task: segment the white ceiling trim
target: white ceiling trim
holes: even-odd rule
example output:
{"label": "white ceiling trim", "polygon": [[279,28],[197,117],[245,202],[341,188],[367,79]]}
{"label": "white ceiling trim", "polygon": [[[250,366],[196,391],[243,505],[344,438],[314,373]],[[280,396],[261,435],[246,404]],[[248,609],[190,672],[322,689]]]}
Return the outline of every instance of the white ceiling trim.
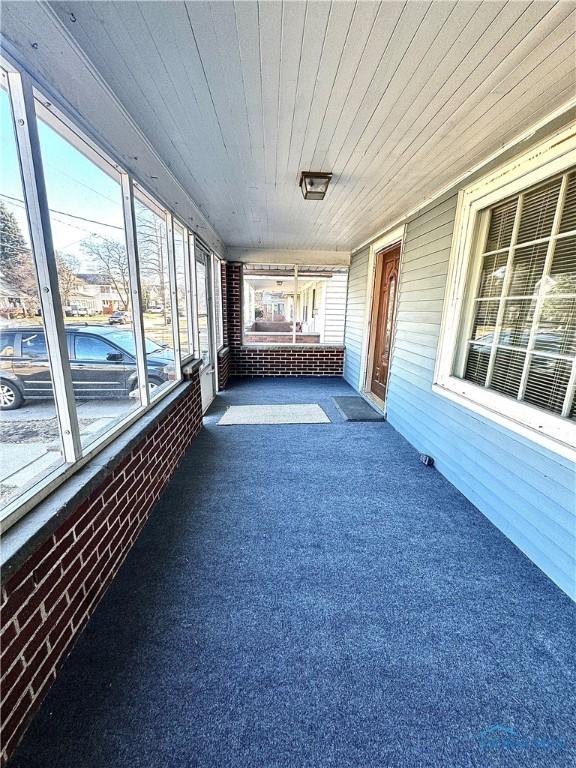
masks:
{"label": "white ceiling trim", "polygon": [[315,251],[260,249],[240,248],[230,247],[228,251],[228,261],[247,263],[317,265],[346,266],[350,265],[350,253],[342,251]]}

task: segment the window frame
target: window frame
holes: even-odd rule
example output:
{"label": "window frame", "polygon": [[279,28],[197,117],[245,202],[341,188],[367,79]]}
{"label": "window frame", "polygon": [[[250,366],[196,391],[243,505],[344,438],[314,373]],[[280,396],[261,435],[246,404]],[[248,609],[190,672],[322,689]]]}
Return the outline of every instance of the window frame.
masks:
{"label": "window frame", "polygon": [[[0,64],[10,104],[23,189],[23,195],[29,226],[30,244],[36,270],[50,370],[54,389],[54,401],[62,449],[62,463],[36,479],[18,496],[8,501],[0,518],[0,533],[7,530],[158,405],[183,382],[182,367],[194,359],[198,352],[194,339],[196,324],[195,300],[190,255],[190,238],[195,234],[137,178],[127,171],[90,136],[80,119],[71,119],[48,99],[31,76],[5,54],[0,57]],[[141,406],[118,420],[111,429],[83,448],[80,443],[80,433],[71,376],[68,339],[64,322],[57,275],[53,263],[50,213],[47,202],[37,124],[38,119],[43,120],[90,161],[110,175],[110,170],[118,175],[122,196],[125,241],[128,261],[138,375],[141,382]],[[171,255],[168,235],[168,263],[172,301],[172,333],[175,340],[175,366],[176,378],[155,397],[151,397],[148,389],[144,331],[141,310],[141,291],[134,213],[135,186],[166,221],[168,234],[175,220],[184,231],[185,256],[188,284],[186,298],[192,354],[182,361],[177,353],[178,327],[173,247]]]}
{"label": "window frame", "polygon": [[[333,270],[337,275],[341,270],[346,272],[346,294],[347,296],[350,266],[345,264],[329,263],[325,264],[311,263],[268,262],[248,261],[242,265],[265,268],[270,266],[281,267],[292,270],[292,275],[289,279],[294,280],[294,289],[292,293],[294,318],[291,322],[292,330],[283,332],[266,332],[267,337],[292,335],[292,340],[288,342],[246,342],[247,335],[244,321],[245,281],[249,273],[242,269],[241,292],[241,319],[242,345],[248,348],[268,347],[277,348],[327,348],[344,346],[345,338],[345,327],[343,331],[341,342],[301,342],[297,340],[298,335],[307,335],[307,333],[296,330],[297,322],[304,322],[296,320],[298,308],[299,284],[311,280],[309,275],[302,276],[301,271],[306,274],[306,269],[312,267],[318,267],[320,271],[328,271]],[[323,340],[326,332],[326,315],[322,314],[322,330],[318,333]],[[318,296],[316,293],[316,316],[310,316],[310,320],[315,319],[318,315],[320,308],[325,306],[322,302],[318,302]],[[346,299],[342,310],[346,312]],[[326,300],[325,294],[322,301]]]}
{"label": "window frame", "polygon": [[[474,308],[474,290],[481,264],[479,257],[487,224],[486,210],[538,184],[563,173],[576,164],[576,135],[572,124],[459,192],[442,317],[437,357],[432,388],[434,392],[526,438],[547,449],[573,460],[576,456],[576,426],[572,421],[525,402],[516,400],[453,375],[457,362],[461,362],[462,336],[471,325]],[[576,379],[576,361],[573,365],[570,387]]]}

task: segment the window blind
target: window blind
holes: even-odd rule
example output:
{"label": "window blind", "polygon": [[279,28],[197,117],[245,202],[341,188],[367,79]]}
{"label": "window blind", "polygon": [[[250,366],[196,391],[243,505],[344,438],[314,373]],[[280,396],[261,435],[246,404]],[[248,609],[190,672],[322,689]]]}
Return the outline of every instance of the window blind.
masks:
{"label": "window blind", "polygon": [[548,180],[482,212],[488,219],[484,244],[480,243],[477,286],[470,309],[463,378],[504,395],[570,419],[576,418],[574,390],[576,381],[576,170],[572,169],[566,173]]}

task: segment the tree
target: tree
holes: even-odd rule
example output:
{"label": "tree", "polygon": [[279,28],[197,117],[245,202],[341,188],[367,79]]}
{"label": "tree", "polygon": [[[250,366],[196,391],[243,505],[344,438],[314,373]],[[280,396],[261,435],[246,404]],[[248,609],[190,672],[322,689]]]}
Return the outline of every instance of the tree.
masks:
{"label": "tree", "polygon": [[4,202],[0,199],[0,257],[2,260],[2,271],[4,272],[11,262],[17,262],[18,260],[27,249],[25,240],[17,220],[13,213],[8,208]]}
{"label": "tree", "polygon": [[34,314],[39,306],[37,280],[33,257],[15,216],[9,209],[4,202],[0,201],[0,276],[6,284],[17,291],[21,302],[27,314]]}
{"label": "tree", "polygon": [[93,234],[81,243],[81,248],[84,254],[90,257],[99,268],[102,278],[109,281],[120,298],[125,311],[129,310],[130,290],[128,261],[125,247],[122,243],[112,239]]}
{"label": "tree", "polygon": [[163,309],[164,323],[168,322],[170,299],[166,289],[167,240],[166,235],[166,227],[163,220],[143,204],[136,200],[135,210],[136,218],[138,253],[141,278],[147,289],[148,297],[151,288],[160,296]]}
{"label": "tree", "polygon": [[79,280],[77,273],[79,269],[79,263],[76,257],[65,253],[56,252],[56,260],[59,288],[62,304],[64,306],[68,306],[71,302],[72,296],[74,292],[78,288]]}

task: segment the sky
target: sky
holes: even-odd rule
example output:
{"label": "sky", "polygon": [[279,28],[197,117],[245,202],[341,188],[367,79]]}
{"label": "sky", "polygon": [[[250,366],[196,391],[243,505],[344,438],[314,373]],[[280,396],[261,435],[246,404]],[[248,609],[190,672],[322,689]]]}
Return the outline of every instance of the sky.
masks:
{"label": "sky", "polygon": [[[94,234],[124,242],[122,199],[120,184],[88,159],[45,123],[39,120],[39,134],[55,250],[75,256],[80,261],[80,272],[100,271],[82,252],[80,242]],[[0,88],[0,198],[16,216],[24,236],[29,241],[28,227],[26,218],[16,145],[14,135],[8,93]]]}

